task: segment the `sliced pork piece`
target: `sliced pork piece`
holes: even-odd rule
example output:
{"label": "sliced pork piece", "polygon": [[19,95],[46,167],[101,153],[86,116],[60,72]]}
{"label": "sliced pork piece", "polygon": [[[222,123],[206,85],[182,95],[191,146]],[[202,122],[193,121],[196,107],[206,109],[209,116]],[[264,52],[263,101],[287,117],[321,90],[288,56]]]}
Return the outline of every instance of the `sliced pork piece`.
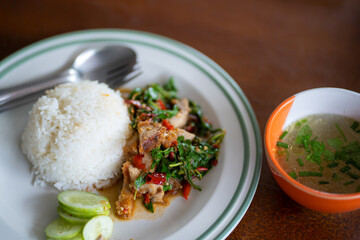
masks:
{"label": "sliced pork piece", "polygon": [[161,125],[161,124],[148,121],[145,121],[138,123],[139,143],[139,150],[140,154],[144,154],[150,152],[151,150],[160,146],[162,141],[163,134],[166,130],[166,128]]}
{"label": "sliced pork piece", "polygon": [[161,144],[166,148],[167,148],[171,147],[173,143],[177,140],[178,134],[177,136],[177,131],[175,130],[168,130],[166,131],[165,131],[163,135]]}
{"label": "sliced pork piece", "polygon": [[126,167],[128,168],[127,172],[128,170],[129,179],[129,183],[134,183],[136,179],[140,176],[141,172],[141,170],[135,167],[131,164],[130,164]]}
{"label": "sliced pork piece", "polygon": [[153,170],[155,169],[151,169],[151,166],[153,162],[153,159],[150,152],[146,153],[145,153],[143,158],[142,160],[145,165],[145,169],[149,170],[151,172],[155,171]]}
{"label": "sliced pork piece", "polygon": [[133,210],[134,206],[134,195],[130,189],[129,185],[131,181],[129,169],[133,165],[129,162],[125,162],[122,168],[123,176],[123,184],[121,192],[119,196],[118,201],[116,201],[116,206],[117,214],[121,217],[125,219],[128,219],[132,217]]}
{"label": "sliced pork piece", "polygon": [[180,109],[178,113],[173,117],[169,119],[169,123],[176,128],[183,128],[186,124],[190,111],[189,103],[188,99],[184,98],[183,98],[179,100],[176,99],[172,102],[177,105],[179,108]]}
{"label": "sliced pork piece", "polygon": [[164,186],[151,183],[146,183],[141,186],[140,185],[139,192],[140,194],[144,195],[147,193],[149,193],[151,202],[155,203],[156,202],[163,202],[164,190],[163,192],[163,187]]}
{"label": "sliced pork piece", "polygon": [[132,158],[139,153],[138,148],[138,143],[139,139],[137,131],[136,133],[134,130],[132,134],[131,132],[131,136],[128,140],[127,138],[127,142],[124,148],[123,154],[124,162],[128,161],[132,161]]}
{"label": "sliced pork piece", "polygon": [[183,136],[185,140],[191,140],[191,141],[195,138],[195,134],[189,132],[183,129],[178,129],[180,128],[176,129],[177,136],[180,137],[178,136]]}
{"label": "sliced pork piece", "polygon": [[176,141],[179,136],[184,136],[185,141],[186,140],[190,140],[192,141],[195,137],[195,135],[186,131],[187,130],[177,128],[177,129],[172,130],[168,130],[164,132],[161,145],[162,144],[165,148],[167,148],[171,147],[174,142]]}

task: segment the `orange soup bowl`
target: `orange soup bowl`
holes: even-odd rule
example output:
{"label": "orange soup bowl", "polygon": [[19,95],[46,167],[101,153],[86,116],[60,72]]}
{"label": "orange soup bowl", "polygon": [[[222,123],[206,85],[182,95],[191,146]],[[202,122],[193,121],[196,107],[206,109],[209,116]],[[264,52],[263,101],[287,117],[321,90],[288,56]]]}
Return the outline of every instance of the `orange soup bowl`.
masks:
{"label": "orange soup bowl", "polygon": [[348,90],[336,88],[317,88],[298,93],[292,96],[280,104],[273,112],[268,120],[265,130],[264,140],[265,144],[265,150],[268,164],[274,178],[283,191],[295,201],[300,204],[310,209],[322,212],[332,213],[352,211],[360,208],[360,193],[346,194],[340,194],[328,193],[312,189],[301,184],[289,176],[282,168],[275,157],[276,145],[279,138],[285,128],[295,121],[302,119],[310,115],[319,114],[336,114],[345,116],[360,121],[360,94]]}

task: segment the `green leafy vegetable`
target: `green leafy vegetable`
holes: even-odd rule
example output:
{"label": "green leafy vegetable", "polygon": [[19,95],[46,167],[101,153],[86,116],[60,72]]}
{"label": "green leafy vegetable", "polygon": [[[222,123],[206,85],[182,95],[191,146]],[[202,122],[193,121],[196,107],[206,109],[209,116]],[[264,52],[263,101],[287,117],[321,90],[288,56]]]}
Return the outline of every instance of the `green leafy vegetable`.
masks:
{"label": "green leafy vegetable", "polygon": [[327,167],[332,168],[334,168],[338,166],[339,164],[339,163],[334,161],[334,162],[331,163],[327,165]]}
{"label": "green leafy vegetable", "polygon": [[278,141],[277,144],[277,146],[285,148],[288,148],[290,146],[286,143]]}
{"label": "green leafy vegetable", "polygon": [[322,158],[321,157],[324,151],[325,147],[324,143],[318,142],[320,141],[312,140],[308,142],[310,143],[309,144],[310,148],[308,148],[308,150],[309,154],[306,157],[306,159],[317,164],[321,164],[322,160]]}
{"label": "green leafy vegetable", "polygon": [[298,158],[297,161],[300,167],[304,166],[304,163],[302,159],[300,158]]}
{"label": "green leafy vegetable", "polygon": [[346,174],[352,178],[356,180],[360,178],[360,176],[357,174],[350,171],[347,171]]}
{"label": "green leafy vegetable", "polygon": [[360,163],[359,159],[355,159],[359,157],[358,154],[355,158],[351,158],[346,161],[346,164],[352,165],[353,166],[360,171]]}
{"label": "green leafy vegetable", "polygon": [[132,127],[136,128],[138,122],[150,118],[154,121],[158,121],[169,118],[173,117],[177,114],[179,110],[177,106],[173,104],[172,99],[177,99],[177,90],[175,86],[172,78],[170,78],[167,83],[163,87],[156,83],[150,85],[144,89],[140,88],[136,88],[131,91],[128,98],[128,109],[132,123]]}
{"label": "green leafy vegetable", "polygon": [[161,97],[159,94],[160,93],[153,88],[154,87],[150,87],[145,91],[144,96],[144,101],[146,102],[151,101],[155,101]]}
{"label": "green leafy vegetable", "polygon": [[298,121],[295,125],[296,128],[300,128],[302,125],[303,124],[307,122],[308,120],[307,119],[303,119],[303,120]]}
{"label": "green leafy vegetable", "polygon": [[155,120],[161,119],[165,119],[173,117],[178,113],[178,109],[176,105],[175,105],[173,110],[159,110],[157,109],[152,111],[152,115],[153,113],[156,117],[155,118]]}
{"label": "green leafy vegetable", "polygon": [[327,142],[329,145],[330,146],[338,150],[340,149],[343,144],[343,143],[342,139],[338,138],[333,138],[335,139],[329,139]]}
{"label": "green leafy vegetable", "polygon": [[140,97],[143,91],[142,88],[136,87],[138,88],[135,88],[130,92],[129,99],[140,100]]}
{"label": "green leafy vegetable", "polygon": [[[169,191],[173,189],[173,185],[172,185],[168,182],[169,180],[168,176],[167,178],[167,182],[163,184],[163,190],[164,192]],[[169,176],[169,174],[166,175]]]}
{"label": "green leafy vegetable", "polygon": [[344,185],[346,186],[354,183],[354,181],[352,179],[351,181],[345,182]]}
{"label": "green leafy vegetable", "polygon": [[344,140],[346,143],[347,140],[343,132],[337,123],[335,123],[335,127],[337,128]]}
{"label": "green leafy vegetable", "polygon": [[154,213],[154,209],[153,204],[151,201],[150,203],[146,204],[148,203],[144,203],[145,208],[151,212]]}
{"label": "green leafy vegetable", "polygon": [[328,161],[329,162],[333,162],[335,159],[335,154],[332,152],[326,149],[325,149],[323,153],[324,159]]}
{"label": "green leafy vegetable", "polygon": [[174,79],[172,76],[164,86],[164,89],[168,91],[169,92],[173,92],[177,93],[177,87],[175,85]]}
{"label": "green leafy vegetable", "polygon": [[288,133],[288,131],[284,131],[279,138],[280,139],[282,140]]}
{"label": "green leafy vegetable", "polygon": [[351,167],[347,165],[345,166],[339,170],[341,173],[345,173],[349,171],[351,168]]}
{"label": "green leafy vegetable", "polygon": [[[139,188],[146,183],[150,183],[162,185],[164,193],[166,192],[179,189],[179,184],[183,185],[184,182],[201,191],[201,187],[195,184],[196,179],[201,180],[213,166],[217,164],[221,144],[225,136],[225,131],[221,129],[213,129],[210,121],[204,116],[200,106],[194,102],[189,101],[190,115],[184,129],[185,130],[192,133],[196,136],[193,140],[187,140],[181,135],[167,148],[163,145],[153,148],[150,152],[152,158],[151,173],[146,169],[142,169],[141,174],[134,182],[135,193],[134,198],[138,195]],[[174,117],[179,113],[177,90],[173,78],[169,78],[167,82],[162,86],[156,83],[143,88],[136,88],[131,91],[126,102],[132,123],[131,126],[137,131],[138,124],[147,121],[151,123],[161,123],[170,132],[174,127],[164,120]],[[144,205],[149,211],[154,212],[154,207],[148,193],[144,195]],[[175,132],[168,133],[171,134]]]}
{"label": "green leafy vegetable", "polygon": [[358,121],[354,121],[352,125],[349,127],[356,132],[358,132],[358,130],[357,129],[360,124]]}
{"label": "green leafy vegetable", "polygon": [[300,129],[295,140],[295,143],[300,145],[302,144],[306,150],[307,148],[308,150],[308,143],[312,135],[312,129],[308,126],[310,125],[306,124]]}
{"label": "green leafy vegetable", "polygon": [[[192,142],[189,140],[185,140],[183,136],[178,137],[177,142],[177,152],[174,148],[162,149],[159,147],[152,150],[151,154],[153,158],[153,167],[157,166],[155,171],[159,172],[166,173],[168,177],[171,177],[179,181],[187,180],[194,188],[201,190],[201,188],[193,183],[193,178],[201,179],[206,172],[213,167],[213,162],[217,160],[217,153],[220,150],[213,145],[220,144],[224,136],[224,131],[216,134],[217,137],[211,138],[207,141],[203,141],[196,137]],[[201,173],[196,169],[200,167],[204,168],[208,170]],[[174,152],[175,157],[171,161],[169,157],[170,152]]]}
{"label": "green leafy vegetable", "polygon": [[339,160],[345,161],[347,163],[352,165],[358,169],[359,171],[360,169],[360,146],[358,141],[354,141],[346,145],[341,147],[341,149],[335,152],[335,158]]}
{"label": "green leafy vegetable", "polygon": [[299,171],[299,176],[302,177],[312,177],[310,176],[322,177],[322,173],[320,172],[304,171]]}
{"label": "green leafy vegetable", "polygon": [[296,171],[291,171],[293,172],[289,172],[288,175],[294,179],[297,179],[298,177],[296,173],[294,172]]}
{"label": "green leafy vegetable", "polygon": [[219,130],[221,131],[215,134],[212,137],[211,136],[207,142],[211,145],[215,147],[220,145],[223,140],[225,136],[225,131],[223,130]]}
{"label": "green leafy vegetable", "polygon": [[201,136],[205,136],[207,135],[213,131],[211,123],[204,117],[200,105],[199,105],[192,101],[189,102],[189,103],[191,111],[190,112],[191,115],[195,117],[195,120],[192,121],[188,124],[192,124],[195,129],[194,132],[197,134]]}

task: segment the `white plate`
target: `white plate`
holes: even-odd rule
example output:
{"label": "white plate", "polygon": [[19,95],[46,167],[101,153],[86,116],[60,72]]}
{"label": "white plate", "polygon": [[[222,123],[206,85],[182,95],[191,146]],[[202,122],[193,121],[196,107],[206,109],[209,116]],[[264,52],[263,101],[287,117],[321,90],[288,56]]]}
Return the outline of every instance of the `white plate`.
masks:
{"label": "white plate", "polygon": [[[127,87],[142,86],[152,82],[164,82],[170,76],[174,76],[179,90],[179,96],[188,97],[201,105],[205,113],[213,122],[215,126],[227,129],[227,134],[223,143],[218,164],[200,183],[204,191],[192,190],[189,199],[176,198],[161,217],[151,220],[115,221],[113,239],[223,239],[236,227],[248,208],[256,190],[260,174],[262,150],[259,128],[253,111],[243,92],[226,72],[209,58],[192,48],[170,39],[148,33],[125,30],[88,30],[60,35],[35,43],[11,55],[0,63],[0,88],[21,83],[42,75],[48,74],[64,65],[77,50],[84,47],[99,44],[113,44],[128,45],[136,51],[143,73],[140,77],[126,85]],[[22,154],[19,148],[20,137],[26,123],[31,104],[29,104],[0,114],[0,232],[5,239],[45,239],[44,229],[49,222],[57,217],[56,207],[57,203],[56,196],[57,192],[49,187],[33,186],[29,163]]]}

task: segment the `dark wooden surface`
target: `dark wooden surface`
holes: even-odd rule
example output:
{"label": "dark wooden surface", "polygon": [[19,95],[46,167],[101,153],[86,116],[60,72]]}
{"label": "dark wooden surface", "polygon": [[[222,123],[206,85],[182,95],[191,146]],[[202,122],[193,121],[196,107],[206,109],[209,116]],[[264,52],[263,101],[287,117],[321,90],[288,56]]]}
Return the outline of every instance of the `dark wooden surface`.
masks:
{"label": "dark wooden surface", "polygon": [[[156,33],[175,39],[191,46],[206,54],[224,68],[237,82],[249,99],[256,114],[262,134],[269,114],[281,101],[295,93],[311,88],[328,86],[344,88],[360,92],[360,0],[251,0],[245,1],[233,0],[215,1],[185,0],[181,1],[131,0],[126,1],[114,0],[54,0],[50,1],[0,0],[0,59],[29,44],[47,37],[71,31],[95,28],[123,28],[141,30]],[[287,197],[277,185],[271,175],[264,157],[260,181],[253,201],[243,219],[227,239],[360,239],[360,211],[338,214],[327,214],[311,211],[299,205]]]}

